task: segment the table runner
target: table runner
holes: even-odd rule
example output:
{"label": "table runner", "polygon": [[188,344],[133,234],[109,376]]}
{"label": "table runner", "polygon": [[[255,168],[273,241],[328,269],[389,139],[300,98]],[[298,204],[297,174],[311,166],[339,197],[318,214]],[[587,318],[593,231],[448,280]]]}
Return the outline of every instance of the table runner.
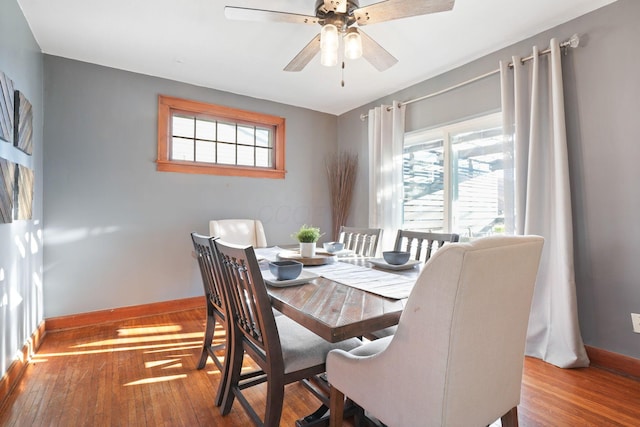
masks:
{"label": "table runner", "polygon": [[416,281],[416,277],[407,277],[402,275],[382,271],[366,267],[343,262],[312,267],[309,270],[325,278],[356,288],[380,295],[386,297],[396,299],[403,299],[408,297]]}
{"label": "table runner", "polygon": [[[400,274],[387,272],[346,262],[337,262],[329,264],[309,267],[305,267],[305,270],[312,272],[333,281],[349,286],[386,297],[396,299],[403,299],[408,297],[416,281],[416,277],[410,277]],[[271,261],[275,261],[278,253],[284,249],[277,247],[254,249],[258,258]]]}

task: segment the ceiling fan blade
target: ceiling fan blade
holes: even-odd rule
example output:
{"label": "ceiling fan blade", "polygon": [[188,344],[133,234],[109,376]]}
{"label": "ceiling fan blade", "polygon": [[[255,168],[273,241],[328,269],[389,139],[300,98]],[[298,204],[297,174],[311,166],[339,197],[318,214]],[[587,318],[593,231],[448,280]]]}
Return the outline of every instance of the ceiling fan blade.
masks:
{"label": "ceiling fan blade", "polygon": [[240,7],[226,6],[225,9],[225,15],[227,19],[264,22],[280,22],[302,24],[318,24],[318,18],[314,16],[305,15],[274,11],[257,9],[245,8]]}
{"label": "ceiling fan blade", "polygon": [[385,71],[399,61],[396,58],[360,29],[357,31],[360,33],[362,41],[363,58],[365,59],[379,71]]}
{"label": "ceiling fan blade", "polygon": [[357,24],[361,26],[398,19],[403,18],[451,10],[453,8],[455,0],[387,0],[354,10],[353,15],[355,16]]}
{"label": "ceiling fan blade", "polygon": [[320,34],[319,34],[311,40],[291,61],[284,69],[284,71],[289,71],[294,72],[301,71],[317,54],[320,50]]}

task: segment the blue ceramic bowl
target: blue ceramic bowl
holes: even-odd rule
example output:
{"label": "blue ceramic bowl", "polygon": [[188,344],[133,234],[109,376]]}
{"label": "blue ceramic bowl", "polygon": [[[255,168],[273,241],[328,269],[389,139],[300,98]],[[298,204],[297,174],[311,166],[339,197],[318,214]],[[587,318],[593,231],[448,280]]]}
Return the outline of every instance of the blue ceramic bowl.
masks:
{"label": "blue ceramic bowl", "polygon": [[334,253],[342,251],[344,248],[344,243],[340,242],[327,242],[323,244],[324,249],[329,253]]}
{"label": "blue ceramic bowl", "polygon": [[303,266],[304,265],[300,262],[292,260],[287,260],[285,261],[279,261],[269,262],[269,268],[271,273],[279,280],[289,280],[296,279],[301,273]]}
{"label": "blue ceramic bowl", "polygon": [[397,265],[401,265],[407,263],[410,257],[410,252],[400,251],[386,251],[382,253],[384,259],[388,264]]}

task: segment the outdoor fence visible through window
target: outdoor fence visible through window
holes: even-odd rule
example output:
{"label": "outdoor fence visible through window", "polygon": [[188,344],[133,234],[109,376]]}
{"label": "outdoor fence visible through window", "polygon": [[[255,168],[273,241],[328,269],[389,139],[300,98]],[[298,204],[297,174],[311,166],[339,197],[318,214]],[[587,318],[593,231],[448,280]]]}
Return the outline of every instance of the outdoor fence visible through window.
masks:
{"label": "outdoor fence visible through window", "polygon": [[453,232],[459,234],[463,240],[494,234],[502,234],[511,230],[505,230],[505,211],[513,208],[513,148],[510,142],[503,139],[500,113],[435,129],[408,133],[405,137],[403,164],[404,183],[403,228],[437,232]]}

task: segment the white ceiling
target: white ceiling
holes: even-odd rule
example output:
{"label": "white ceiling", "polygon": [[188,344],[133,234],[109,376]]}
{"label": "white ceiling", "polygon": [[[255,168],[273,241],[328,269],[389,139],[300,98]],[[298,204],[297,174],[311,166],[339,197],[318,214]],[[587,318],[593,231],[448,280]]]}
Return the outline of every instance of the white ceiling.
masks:
{"label": "white ceiling", "polygon": [[[319,26],[279,23],[248,22],[227,20],[224,15],[224,5],[266,9],[313,15],[316,0],[18,0],[34,35],[44,53],[283,103],[338,115],[389,94],[449,70],[610,3],[616,0],[457,0],[452,11],[380,23],[364,27],[367,33],[400,61],[385,72],[379,72],[363,59],[347,60],[344,73],[345,87],[340,86],[340,67],[327,68],[320,65],[319,55],[301,72],[294,73],[281,71],[289,62],[319,31]],[[361,7],[379,0],[360,0]]]}

